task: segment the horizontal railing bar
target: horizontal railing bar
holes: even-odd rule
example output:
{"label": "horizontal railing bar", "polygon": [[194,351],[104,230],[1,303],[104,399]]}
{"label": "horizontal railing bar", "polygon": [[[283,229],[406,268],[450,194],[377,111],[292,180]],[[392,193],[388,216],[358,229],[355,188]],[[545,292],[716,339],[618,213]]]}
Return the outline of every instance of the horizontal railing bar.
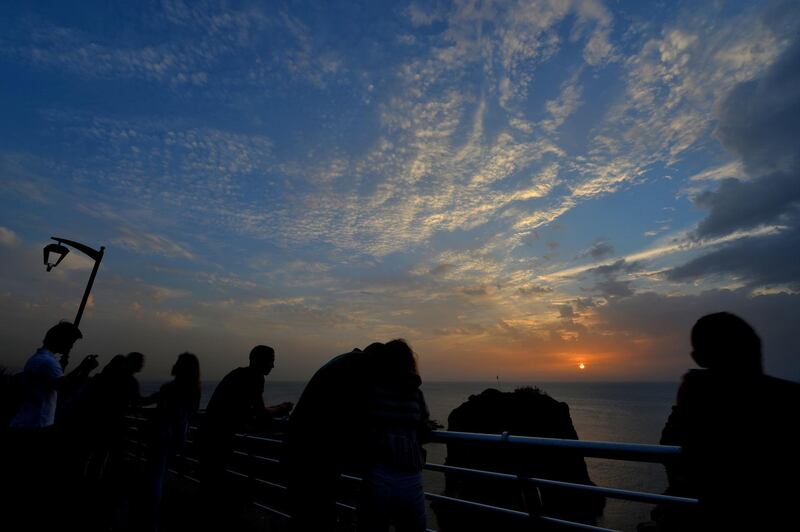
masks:
{"label": "horizontal railing bar", "polygon": [[540,447],[574,451],[580,451],[584,456],[650,462],[660,462],[678,457],[681,453],[681,448],[677,446],[671,446],[578,440],[523,436],[517,436],[505,434],[492,434],[446,431],[432,431],[432,441],[439,443],[459,443],[466,442],[511,444],[515,445]]}
{"label": "horizontal railing bar", "polygon": [[226,472],[242,478],[250,478],[250,475],[249,475],[236,471],[226,468],[225,471]]}
{"label": "horizontal railing bar", "polygon": [[[448,431],[433,431],[431,442],[445,444],[474,442],[558,450],[572,452],[588,457],[658,463],[673,460],[681,455],[682,449],[676,446],[668,446],[595,441],[587,441],[502,434],[491,434]],[[511,474],[435,464],[426,464],[425,468],[432,471],[479,476],[512,481],[521,481],[540,487],[552,487],[600,494],[612,498],[655,504],[660,503],[687,505],[697,505],[697,499],[581,484],[530,477],[521,477]],[[476,508],[527,519],[532,518],[527,513],[477,502],[464,500],[425,492],[426,498],[463,506]],[[549,524],[583,530],[604,531],[609,529],[543,516],[534,516],[534,518]],[[283,444],[281,439],[237,433],[237,439],[269,444]],[[229,474],[244,478],[248,478],[269,486],[286,489],[281,485],[232,470],[226,469]],[[281,460],[236,450],[235,454],[250,457],[260,461],[279,464]],[[258,507],[284,517],[289,515],[259,503],[253,503]],[[133,422],[147,422],[145,417],[127,416]],[[134,433],[143,430],[133,424],[127,426]],[[169,470],[194,482],[200,482],[189,476]],[[348,480],[361,480],[351,475],[341,475]],[[185,460],[196,463],[195,459],[184,456]],[[133,443],[146,447],[133,439]],[[343,507],[348,507],[340,503],[336,503]]]}
{"label": "horizontal railing bar", "polygon": [[527,520],[532,519],[560,526],[581,530],[587,530],[597,532],[617,532],[612,529],[608,529],[591,525],[543,516],[532,516],[525,512],[510,509],[467,500],[450,497],[426,492],[425,495],[428,499],[441,501],[458,506],[470,507]]}
{"label": "horizontal railing bar", "polygon": [[288,488],[289,487],[279,484],[259,478],[255,477],[251,480],[253,480],[261,484],[264,484],[274,488],[277,488],[283,490],[287,490]]}
{"label": "horizontal railing bar", "polygon": [[357,511],[357,508],[351,505],[337,501],[336,504],[337,507],[353,512]]}
{"label": "horizontal railing bar", "polygon": [[[425,497],[430,500],[439,500],[450,504],[464,506],[521,518],[530,519],[531,517],[528,513],[467,500],[454,498],[442,495],[425,492]],[[613,530],[545,516],[536,516],[535,519],[555,525],[581,530],[586,530],[598,532],[617,532]],[[226,468],[226,472],[242,478],[249,479],[281,489],[288,489],[284,486],[254,477]],[[253,505],[261,509],[291,520],[291,515],[279,511],[253,500]],[[169,472],[197,484],[202,482],[198,479],[172,468],[168,468]],[[336,506],[355,512],[358,508],[337,501]],[[342,475],[343,478],[360,481],[360,478],[349,475]],[[499,473],[493,475],[509,476],[513,478],[515,476]],[[145,460],[140,457],[136,457],[131,453],[127,453],[141,461]],[[426,532],[437,532],[427,528]]]}
{"label": "horizontal railing bar", "polygon": [[465,506],[511,516],[523,519],[530,519],[529,513],[520,511],[467,500],[455,498],[447,496],[425,492],[425,497],[430,500],[438,500],[456,505]]}
{"label": "horizontal railing bar", "polygon": [[538,486],[544,486],[564,488],[601,494],[613,498],[647,503],[658,504],[662,503],[686,505],[695,505],[699,504],[699,499],[659,494],[614,488],[588,485],[528,477],[524,480]]}
{"label": "horizontal railing bar", "polygon": [[[661,462],[678,457],[681,453],[681,447],[674,446],[579,440],[524,436],[510,435],[506,433],[500,434],[495,434],[449,431],[432,431],[432,441],[436,443],[467,442],[500,443],[519,445],[524,445],[581,452],[584,456],[592,457],[649,462]],[[276,444],[282,444],[284,440],[241,433],[237,433],[235,437]],[[139,421],[148,421],[145,418],[129,415],[129,419]],[[195,426],[189,427],[196,430]]]}
{"label": "horizontal railing bar", "polygon": [[255,501],[251,503],[258,508],[262,510],[266,511],[287,519],[291,519],[291,515],[285,513]]}
{"label": "horizontal railing bar", "polygon": [[248,434],[238,433],[234,435],[239,438],[245,439],[249,439],[258,441],[263,442],[275,444],[284,444],[283,440],[273,438],[269,438],[261,436],[257,436]]}
{"label": "horizontal railing bar", "polygon": [[544,516],[539,516],[537,520],[550,524],[560,526],[572,529],[600,532],[618,532],[615,530],[571,521],[564,520],[556,518]]}
{"label": "horizontal railing bar", "polygon": [[529,477],[522,477],[512,474],[458,467],[439,464],[425,463],[425,469],[438,472],[459,474],[511,481],[522,481],[538,486],[547,486],[601,494],[605,496],[619,499],[656,504],[663,503],[694,505],[698,503],[697,499],[672,496],[597,486]]}

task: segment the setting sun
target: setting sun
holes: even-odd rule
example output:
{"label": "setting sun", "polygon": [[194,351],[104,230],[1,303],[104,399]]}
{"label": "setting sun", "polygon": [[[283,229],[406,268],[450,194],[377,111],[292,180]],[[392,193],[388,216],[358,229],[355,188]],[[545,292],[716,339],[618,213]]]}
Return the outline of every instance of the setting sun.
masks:
{"label": "setting sun", "polygon": [[578,366],[578,367],[580,370],[584,370],[586,366],[585,365],[584,363],[580,363]]}

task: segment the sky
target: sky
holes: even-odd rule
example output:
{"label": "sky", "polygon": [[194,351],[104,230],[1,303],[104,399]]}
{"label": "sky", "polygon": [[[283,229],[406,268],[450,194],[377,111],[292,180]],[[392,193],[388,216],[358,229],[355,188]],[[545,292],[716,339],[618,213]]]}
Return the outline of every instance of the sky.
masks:
{"label": "sky", "polygon": [[148,356],[143,378],[166,378],[178,352],[197,352],[207,380],[245,363],[252,345],[271,344],[278,354],[272,379],[304,380],[333,355],[377,341],[405,337],[416,351],[424,380],[598,381],[675,380],[691,366],[689,331],[700,315],[726,310],[751,322],[763,338],[767,372],[800,381],[800,209],[800,4],[793,1],[549,1],[361,2],[157,2],[3,3],[0,12],[0,363],[19,369],[52,323],[74,317],[93,262],[74,250],[49,274],[42,264],[42,248],[52,235],[106,248],[73,357],[140,350]]}

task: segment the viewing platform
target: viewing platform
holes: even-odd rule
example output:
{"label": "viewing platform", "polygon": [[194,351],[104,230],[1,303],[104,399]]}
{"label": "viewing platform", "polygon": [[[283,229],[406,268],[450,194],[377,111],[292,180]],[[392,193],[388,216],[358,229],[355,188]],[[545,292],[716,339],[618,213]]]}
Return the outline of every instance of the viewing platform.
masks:
{"label": "viewing platform", "polygon": [[[282,439],[282,423],[276,421],[274,431],[257,434],[238,434],[232,459],[227,471],[230,484],[225,489],[235,503],[225,508],[236,515],[225,516],[231,530],[288,530],[289,515],[286,493],[286,483],[281,471]],[[699,502],[695,499],[603,486],[595,486],[493,471],[456,467],[439,463],[426,463],[425,469],[431,472],[504,483],[526,488],[525,507],[495,505],[445,495],[427,486],[425,495],[429,502],[493,514],[500,518],[534,522],[551,529],[605,531],[614,530],[587,523],[553,517],[541,511],[540,489],[556,488],[576,493],[591,493],[610,498],[643,503],[690,507]],[[531,437],[508,434],[487,434],[441,431],[434,431],[431,444],[451,444],[480,445],[500,452],[511,447],[533,453],[546,450],[608,460],[661,463],[676,459],[681,453],[680,447]],[[192,426],[185,453],[177,458],[165,487],[162,531],[178,530],[186,525],[186,515],[197,512],[199,485],[198,463],[194,441],[197,429]],[[354,529],[359,477],[342,474],[341,492],[338,502],[342,530]],[[129,418],[129,455],[134,473],[145,459],[145,445],[141,436],[147,419],[145,411]],[[428,511],[428,531],[438,530],[435,512]],[[531,487],[536,496],[530,497]]]}

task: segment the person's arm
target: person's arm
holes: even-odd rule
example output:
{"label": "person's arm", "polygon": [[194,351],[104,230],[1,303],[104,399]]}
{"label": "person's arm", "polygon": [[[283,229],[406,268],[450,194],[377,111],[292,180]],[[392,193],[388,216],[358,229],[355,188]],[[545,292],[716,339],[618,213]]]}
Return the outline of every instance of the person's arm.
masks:
{"label": "person's arm", "polygon": [[[57,390],[68,390],[86,379],[92,371],[99,366],[97,359],[98,355],[94,354],[90,354],[85,357],[76,368],[69,373],[55,379],[52,384],[53,388]],[[62,356],[61,361],[62,371],[68,364],[69,356]]]}
{"label": "person's arm", "polygon": [[421,445],[422,444],[430,442],[432,438],[432,433],[436,426],[436,423],[430,420],[430,413],[423,394],[421,390],[418,390],[421,412],[422,415],[418,429],[419,436]]}
{"label": "person's arm", "polygon": [[130,385],[130,406],[137,408],[152,405],[157,403],[159,394],[156,392],[146,396],[141,395],[139,384],[135,378],[132,378]]}
{"label": "person's arm", "polygon": [[294,405],[290,402],[284,402],[277,405],[268,406],[264,406],[263,409],[264,415],[269,418],[284,417],[290,413]]}

